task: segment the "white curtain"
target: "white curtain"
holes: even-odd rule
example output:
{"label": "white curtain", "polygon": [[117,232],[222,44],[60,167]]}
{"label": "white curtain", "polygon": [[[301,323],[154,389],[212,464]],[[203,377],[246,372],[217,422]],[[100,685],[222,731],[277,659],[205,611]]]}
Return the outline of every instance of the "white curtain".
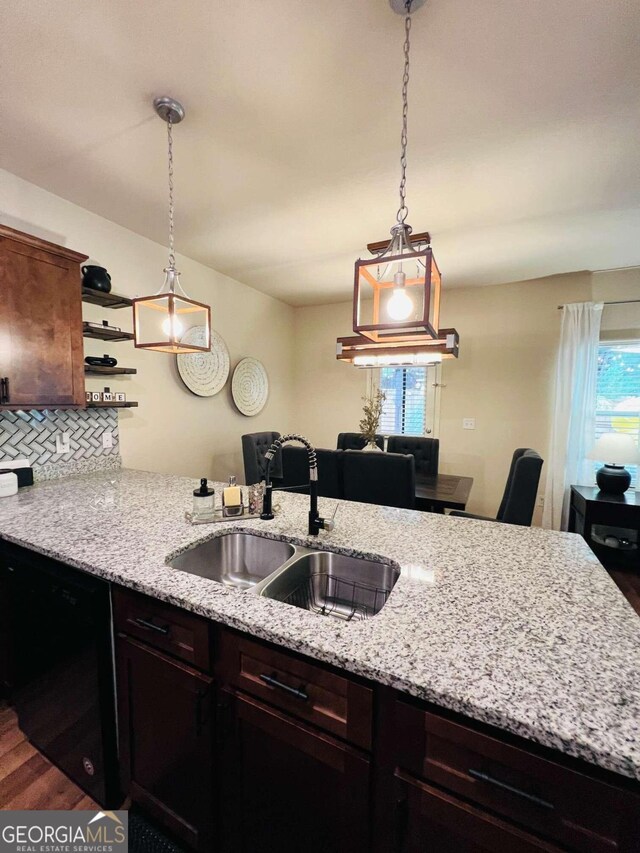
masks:
{"label": "white curtain", "polygon": [[569,486],[574,485],[592,485],[594,481],[593,463],[585,458],[595,439],[595,420],[598,349],[603,303],[570,303],[563,307],[560,343],[556,373],[555,400],[552,431],[547,464],[543,527],[559,530],[567,530],[569,502]]}

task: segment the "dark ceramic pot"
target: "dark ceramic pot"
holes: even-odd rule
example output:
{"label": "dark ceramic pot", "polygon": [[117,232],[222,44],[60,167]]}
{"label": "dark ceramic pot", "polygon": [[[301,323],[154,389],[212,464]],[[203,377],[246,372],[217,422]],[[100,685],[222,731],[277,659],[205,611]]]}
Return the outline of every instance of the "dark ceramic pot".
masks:
{"label": "dark ceramic pot", "polygon": [[95,265],[86,265],[81,268],[83,276],[82,281],[82,285],[87,288],[107,293],[111,291],[111,279],[110,275],[105,268]]}

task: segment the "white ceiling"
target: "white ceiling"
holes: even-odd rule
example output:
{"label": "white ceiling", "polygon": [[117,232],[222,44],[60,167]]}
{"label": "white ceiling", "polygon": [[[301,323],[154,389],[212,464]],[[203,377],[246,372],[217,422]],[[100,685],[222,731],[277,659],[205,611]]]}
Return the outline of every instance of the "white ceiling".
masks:
{"label": "white ceiling", "polygon": [[[166,242],[165,177],[165,127],[151,109],[152,96],[166,93],[183,100],[188,118],[175,130],[177,250],[296,305],[350,298],[353,262],[369,241],[384,239],[396,216],[403,25],[384,0],[178,0],[2,0],[0,166],[154,240]],[[414,231],[430,230],[445,285],[500,283],[568,271],[640,265],[640,3],[631,0],[430,0],[414,17],[409,124],[408,206]]]}

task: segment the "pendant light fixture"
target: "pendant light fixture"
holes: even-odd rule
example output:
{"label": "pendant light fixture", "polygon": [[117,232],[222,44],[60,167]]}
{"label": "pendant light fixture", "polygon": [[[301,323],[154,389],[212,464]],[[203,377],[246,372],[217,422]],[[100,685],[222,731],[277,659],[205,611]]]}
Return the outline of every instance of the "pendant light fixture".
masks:
{"label": "pendant light fixture", "polygon": [[338,338],[337,343],[336,356],[339,361],[349,362],[359,368],[425,366],[439,363],[447,359],[458,358],[459,350],[459,337],[456,329],[441,329],[437,339],[430,339],[419,342],[404,341],[396,339],[381,343],[373,343],[362,335]]}
{"label": "pendant light fixture", "polygon": [[[380,365],[393,356],[397,360],[401,354],[407,359],[406,363],[432,363],[442,357],[458,357],[458,336],[455,330],[439,330],[441,276],[430,245],[430,236],[426,232],[412,236],[412,227],[407,223],[408,211],[406,200],[408,124],[408,91],[410,64],[410,35],[413,11],[421,7],[426,0],[389,0],[394,11],[404,15],[405,30],[404,53],[404,69],[402,83],[401,177],[399,187],[399,205],[390,240],[367,245],[373,259],[356,261],[355,268],[353,308],[353,329],[357,338],[338,338],[338,359],[353,361],[357,357],[359,366],[375,366],[375,353],[380,348]],[[402,352],[388,353],[388,347],[403,344]]]}
{"label": "pendant light fixture", "polygon": [[[164,270],[165,278],[163,286],[152,296],[133,299],[135,347],[144,349],[177,354],[210,351],[211,310],[209,306],[188,298],[179,281],[180,274],[175,267],[174,236],[173,159],[173,126],[184,120],[185,112],[183,106],[177,101],[167,96],[154,99],[154,108],[159,117],[167,123],[168,161],[169,258],[168,265]],[[205,326],[204,346],[181,343],[183,338],[191,328]]]}

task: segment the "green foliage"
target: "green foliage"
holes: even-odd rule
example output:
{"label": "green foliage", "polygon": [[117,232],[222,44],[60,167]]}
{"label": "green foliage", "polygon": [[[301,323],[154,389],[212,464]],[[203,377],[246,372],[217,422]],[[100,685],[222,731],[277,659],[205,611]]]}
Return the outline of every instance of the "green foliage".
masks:
{"label": "green foliage", "polygon": [[374,442],[376,435],[378,431],[383,409],[383,405],[386,398],[385,392],[379,390],[372,396],[367,396],[362,398],[364,402],[363,411],[363,416],[359,424],[360,431],[362,435],[368,443]]}

